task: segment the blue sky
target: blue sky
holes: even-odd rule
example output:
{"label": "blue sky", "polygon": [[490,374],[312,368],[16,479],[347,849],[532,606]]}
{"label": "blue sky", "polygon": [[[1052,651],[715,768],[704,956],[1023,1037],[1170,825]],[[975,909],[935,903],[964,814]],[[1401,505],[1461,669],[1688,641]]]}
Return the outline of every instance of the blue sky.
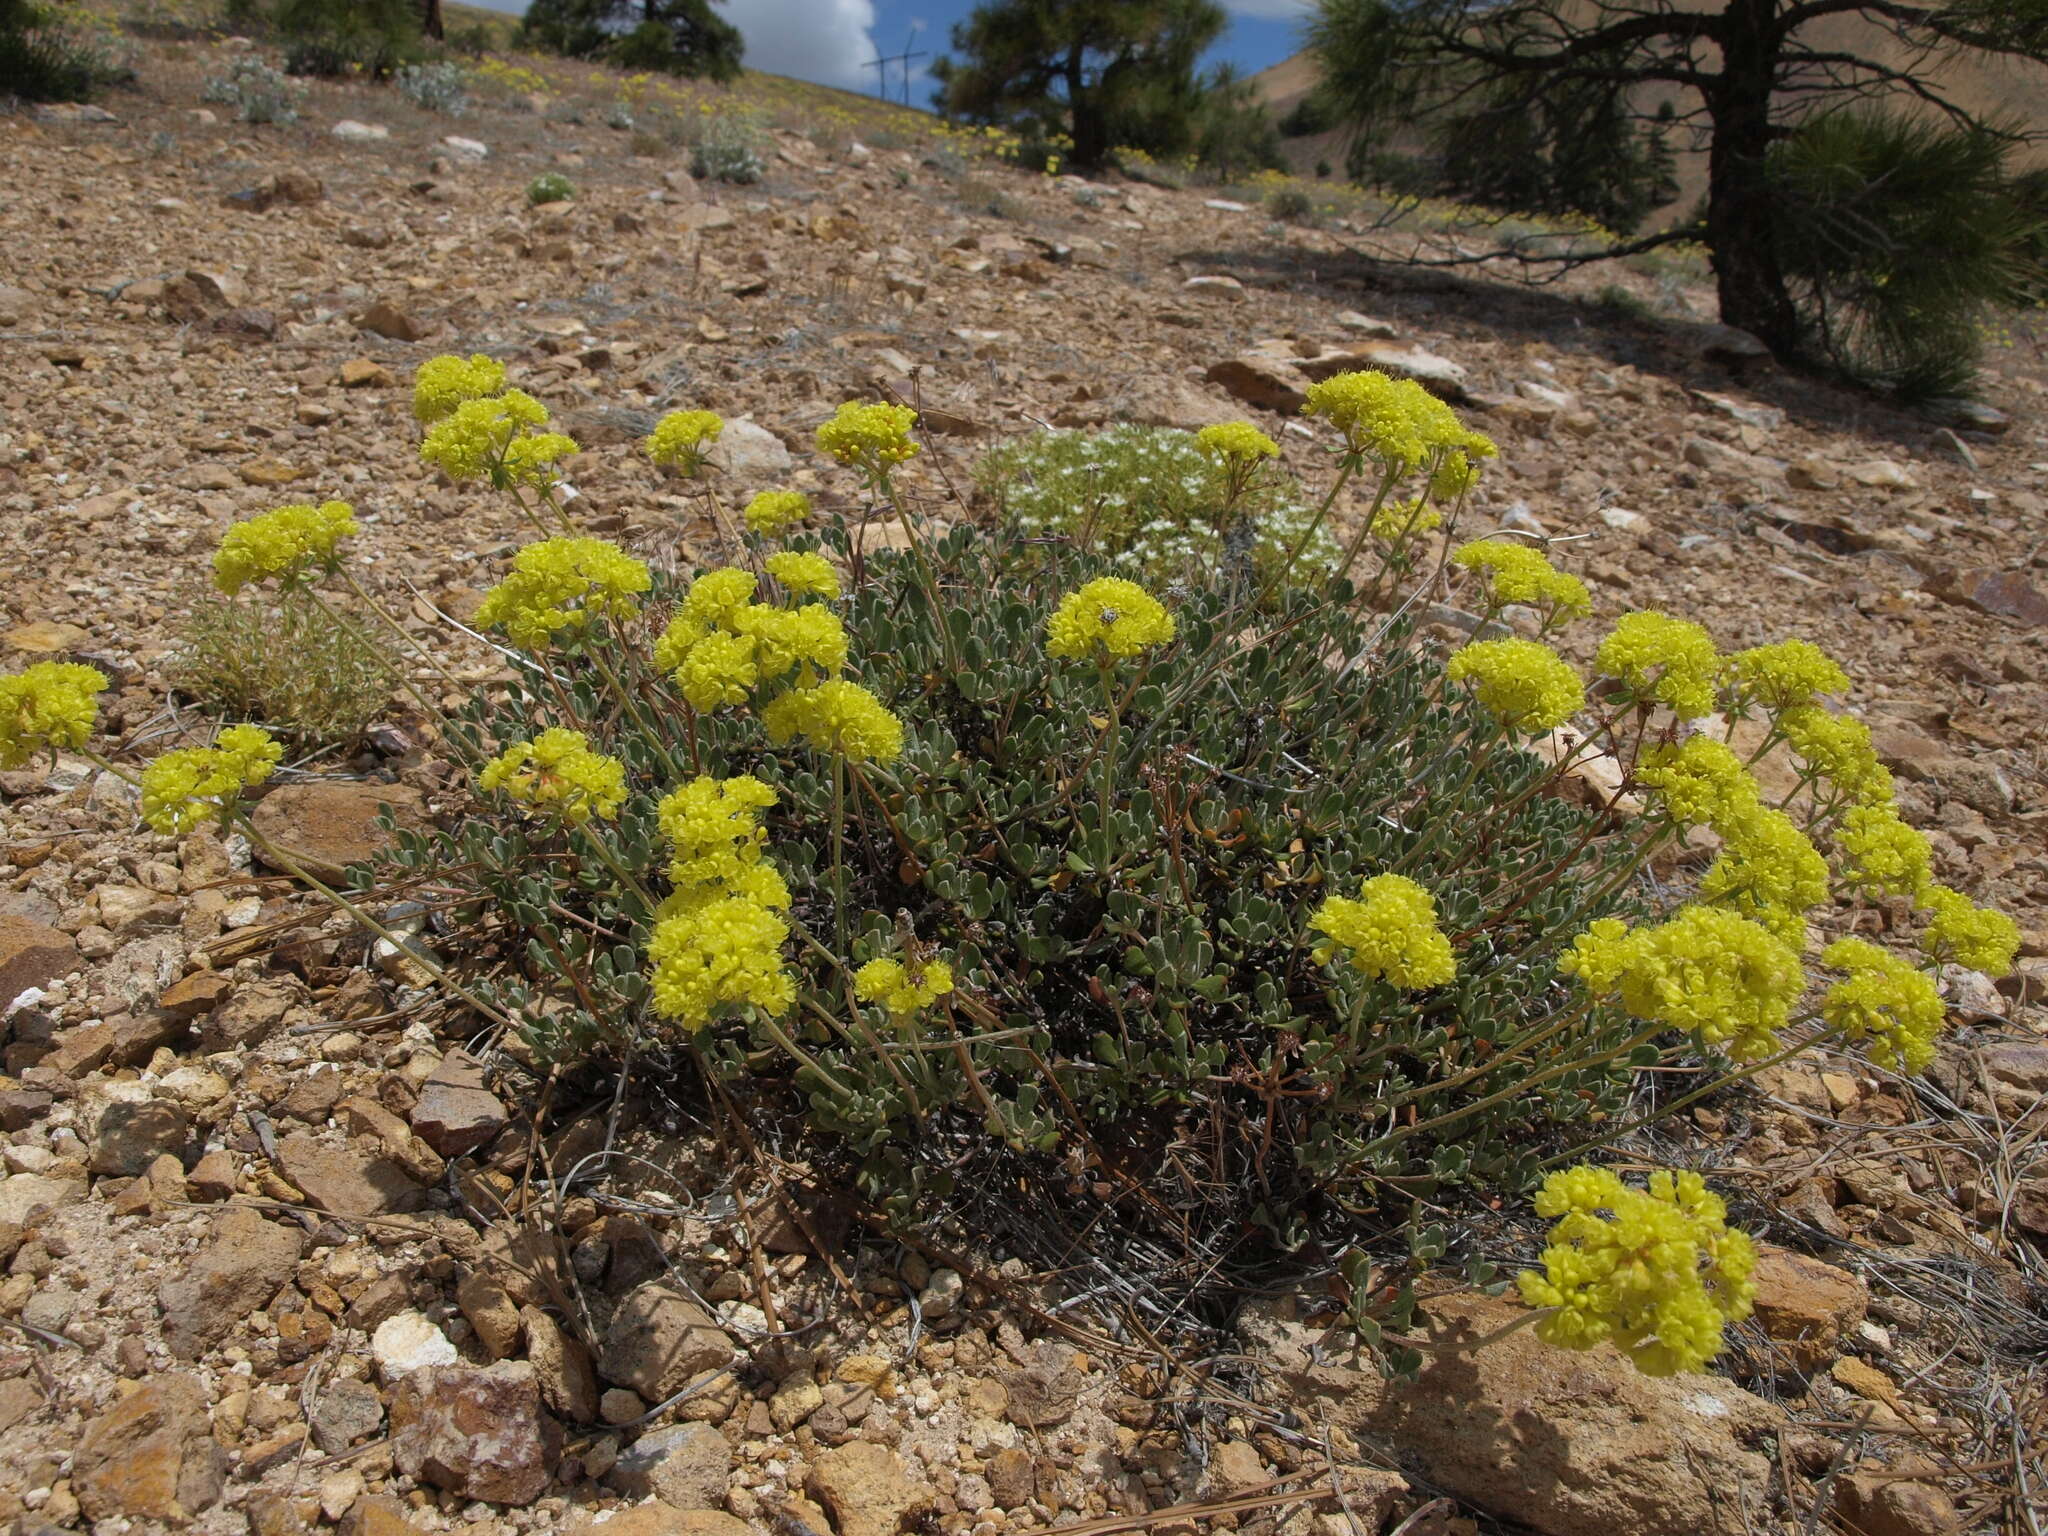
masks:
{"label": "blue sky", "polygon": [[[863,66],[879,52],[893,56],[908,47],[935,53],[945,49],[952,24],[970,14],[975,0],[721,0],[723,12],[740,28],[747,41],[746,61],[749,66],[833,85],[874,91],[875,70]],[[1300,21],[1313,0],[1222,0],[1231,17],[1230,28],[1207,62],[1233,61],[1250,74],[1297,52]],[[913,64],[912,104],[928,106],[929,84],[916,77],[928,60]],[[525,0],[480,0],[492,8],[516,13],[524,9]],[[901,76],[893,65],[890,74],[892,96],[899,96]]]}

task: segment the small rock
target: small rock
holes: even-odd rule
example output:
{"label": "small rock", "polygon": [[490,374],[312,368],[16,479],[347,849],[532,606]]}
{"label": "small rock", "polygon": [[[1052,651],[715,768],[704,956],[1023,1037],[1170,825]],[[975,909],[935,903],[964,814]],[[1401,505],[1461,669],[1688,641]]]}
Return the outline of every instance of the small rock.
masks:
{"label": "small rock", "polygon": [[92,1522],[125,1518],[185,1524],[219,1501],[224,1486],[225,1458],[211,1434],[206,1387],[194,1376],[176,1373],[155,1377],[115,1403],[88,1426],[75,1453],[69,1479],[81,1513]]}
{"label": "small rock", "polygon": [[403,342],[417,342],[429,334],[431,326],[408,311],[388,301],[379,300],[356,318],[355,323],[358,329],[393,340]]}
{"label": "small rock", "polygon": [[1928,582],[1929,588],[1942,598],[1997,616],[2010,619],[2026,629],[2048,628],[2048,595],[2019,572],[1993,568],[1943,570]]}
{"label": "small rock", "polygon": [[1263,1456],[1255,1446],[1243,1441],[1226,1441],[1214,1446],[1200,1489],[1202,1496],[1208,1499],[1229,1499],[1251,1491],[1272,1480]]}
{"label": "small rock", "polygon": [[794,462],[789,450],[773,432],[746,417],[727,421],[719,437],[705,455],[706,462],[737,481],[752,484],[772,482],[789,471]]}
{"label": "small rock", "polygon": [[25,918],[0,912],[0,1012],[4,1012],[14,999],[33,988],[41,988],[69,974],[79,963],[78,947],[70,935]]}
{"label": "small rock", "polygon": [[1794,489],[1825,491],[1837,489],[1841,483],[1840,472],[1827,461],[1810,457],[1793,461],[1786,470],[1787,483]]}
{"label": "small rock", "polygon": [[1310,382],[1291,353],[1274,347],[1255,349],[1212,365],[1206,372],[1205,378],[1246,404],[1291,415],[1301,411]]}
{"label": "small rock", "polygon": [[530,1505],[548,1488],[561,1447],[561,1429],[543,1409],[533,1370],[524,1362],[501,1361],[487,1368],[438,1364],[408,1373],[397,1387],[389,1414],[393,1462],[406,1474],[466,1498],[511,1505]]}
{"label": "small rock", "polygon": [[1371,339],[1392,341],[1398,338],[1398,329],[1391,322],[1368,316],[1354,310],[1339,312],[1334,321],[1339,327],[1356,335]]}
{"label": "small rock", "polygon": [[586,1511],[567,1527],[570,1536],[754,1536],[754,1527],[730,1514],[713,1510],[678,1510],[655,1500],[605,1515]]}
{"label": "small rock", "polygon": [[358,1217],[394,1214],[421,1209],[426,1202],[426,1191],[394,1160],[380,1154],[367,1154],[353,1147],[333,1146],[302,1131],[285,1137],[279,1144],[278,1159],[282,1172],[316,1208],[339,1216]]}
{"label": "small rock", "polygon": [[349,1377],[337,1377],[325,1386],[314,1403],[310,1416],[310,1428],[316,1442],[326,1455],[337,1455],[376,1432],[383,1424],[384,1408],[378,1392],[369,1383]]}
{"label": "small rock", "polygon": [[297,1227],[268,1221],[252,1207],[230,1206],[214,1217],[208,1239],[196,1257],[157,1287],[165,1342],[175,1357],[191,1361],[202,1355],[266,1302],[290,1279],[302,1251],[303,1235]]}
{"label": "small rock", "polygon": [[1836,1509],[1848,1528],[1864,1536],[1953,1536],[1961,1528],[1960,1516],[1947,1492],[1934,1484],[1868,1473],[1855,1473],[1836,1482]]}
{"label": "small rock", "polygon": [[211,1012],[229,997],[235,987],[231,977],[219,972],[199,971],[178,980],[160,994],[157,1001],[159,1007],[185,1018],[193,1018]]}
{"label": "small rock", "polygon": [[[362,862],[394,846],[392,836],[378,825],[380,814],[388,809],[400,829],[419,831],[427,826],[425,799],[417,789],[396,784],[310,782],[283,786],[264,797],[251,816],[257,830],[287,857],[321,880],[339,880],[349,864]],[[269,854],[259,844],[256,854],[269,863]]]}
{"label": "small rock", "polygon": [[371,1338],[371,1351],[381,1377],[388,1382],[395,1382],[421,1369],[456,1364],[460,1359],[455,1347],[438,1326],[419,1311],[406,1310],[389,1317],[376,1325]]}
{"label": "small rock", "polygon": [[1866,1315],[1870,1292],[1860,1277],[1814,1259],[1781,1249],[1765,1246],[1759,1253],[1754,1273],[1757,1290],[1754,1306],[1759,1321],[1772,1339],[1784,1345],[1799,1369],[1809,1374],[1824,1367],[1839,1351],[1844,1336],[1850,1334]]}
{"label": "small rock", "polygon": [[389,127],[345,119],[334,124],[330,131],[333,137],[348,142],[372,142],[388,140],[390,136]]}
{"label": "small rock", "polygon": [[941,1269],[933,1272],[928,1283],[919,1294],[918,1303],[925,1323],[934,1323],[952,1317],[959,1309],[965,1296],[965,1280],[959,1273],[948,1269]]}
{"label": "small rock", "polygon": [[369,358],[355,358],[343,363],[338,376],[341,385],[348,389],[393,387],[396,382],[395,376],[381,364]]}
{"label": "small rock", "polygon": [[292,484],[306,477],[307,472],[287,462],[271,457],[260,457],[237,467],[236,474],[248,485],[269,489],[278,489]]}
{"label": "small rock", "polygon": [[648,1401],[658,1402],[681,1390],[702,1374],[728,1366],[735,1356],[729,1339],[708,1314],[686,1295],[658,1281],[640,1285],[622,1301],[605,1336],[597,1369],[607,1381],[632,1388]]}
{"label": "small rock", "polygon": [[1182,291],[1192,296],[1218,298],[1235,303],[1245,302],[1246,294],[1243,284],[1237,279],[1224,275],[1199,275],[1188,279],[1182,285]]}
{"label": "small rock", "polygon": [[622,1452],[607,1477],[608,1483],[630,1499],[652,1496],[677,1509],[722,1509],[725,1504],[733,1459],[732,1445],[720,1431],[706,1424],[688,1423],[645,1434]]}
{"label": "small rock", "polygon": [[816,1458],[806,1490],[830,1514],[837,1536],[896,1536],[908,1530],[932,1505],[932,1494],[923,1484],[912,1479],[897,1452],[870,1441],[856,1441],[821,1452]]}
{"label": "small rock", "polygon": [[504,1288],[486,1272],[472,1270],[457,1285],[457,1301],[462,1312],[493,1361],[510,1357],[518,1351],[522,1332],[521,1313]]}
{"label": "small rock", "polygon": [[489,147],[476,139],[455,135],[443,137],[441,144],[465,159],[480,160],[487,158],[490,152]]}
{"label": "small rock", "polygon": [[460,1049],[449,1051],[423,1085],[411,1117],[411,1127],[433,1150],[450,1159],[482,1149],[509,1123],[505,1105],[486,1087],[483,1065]]}
{"label": "small rock", "polygon": [[600,1418],[599,1390],[590,1354],[581,1342],[565,1332],[547,1312],[530,1305],[521,1308],[520,1317],[526,1339],[527,1355],[540,1382],[543,1399],[554,1413],[573,1424],[588,1424]]}
{"label": "small rock", "polygon": [[1467,370],[1462,365],[1421,348],[1367,347],[1355,365],[1380,370],[1394,377],[1412,380],[1446,401],[1461,403],[1467,398],[1466,389]]}
{"label": "small rock", "polygon": [[1919,483],[1907,469],[1893,461],[1886,459],[1876,459],[1847,467],[1844,474],[1857,484],[1870,488],[1904,491],[1919,489]]}
{"label": "small rock", "polygon": [[95,1175],[133,1177],[144,1173],[158,1157],[166,1155],[181,1159],[191,1139],[191,1125],[184,1111],[174,1103],[156,1098],[139,1103],[112,1102],[101,1115],[92,1141],[90,1166]]}
{"label": "small rock", "polygon": [[1034,1459],[1029,1452],[1019,1447],[1008,1447],[998,1452],[988,1463],[985,1473],[994,1503],[1006,1510],[1016,1509],[1028,1503],[1036,1494],[1036,1475]]}
{"label": "small rock", "polygon": [[780,1384],[768,1401],[770,1417],[778,1431],[788,1433],[806,1420],[824,1404],[823,1392],[807,1367],[793,1373]]}

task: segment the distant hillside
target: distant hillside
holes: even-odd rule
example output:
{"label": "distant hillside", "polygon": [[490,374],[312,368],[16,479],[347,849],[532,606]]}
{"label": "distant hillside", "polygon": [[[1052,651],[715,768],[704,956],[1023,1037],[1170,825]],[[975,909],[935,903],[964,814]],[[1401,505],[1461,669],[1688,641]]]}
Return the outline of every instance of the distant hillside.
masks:
{"label": "distant hillside", "polygon": [[[2048,134],[2048,65],[1969,54],[1935,61],[1927,74],[1943,94],[1977,115],[2011,118]],[[1863,17],[1835,16],[1807,26],[1800,36],[1820,49],[1856,53],[1894,67],[1906,67],[1912,53]],[[1316,59],[1303,51],[1252,77],[1252,83],[1277,119],[1283,117],[1311,91],[1320,77]],[[1342,176],[1347,146],[1340,131],[1283,141],[1283,149],[1292,170],[1311,175],[1320,160]],[[1679,154],[1680,195],[1672,210],[1690,209],[1704,190],[1706,170],[1704,151],[1674,136],[1673,147]],[[2048,145],[2036,144],[2022,154],[2027,163],[2048,164]],[[1652,102],[1670,93],[1682,114],[1691,103],[1692,92],[1660,90]],[[1718,0],[1677,0],[1688,9],[1718,9]],[[1580,0],[1576,8],[1587,17],[1594,15],[1594,0]]]}

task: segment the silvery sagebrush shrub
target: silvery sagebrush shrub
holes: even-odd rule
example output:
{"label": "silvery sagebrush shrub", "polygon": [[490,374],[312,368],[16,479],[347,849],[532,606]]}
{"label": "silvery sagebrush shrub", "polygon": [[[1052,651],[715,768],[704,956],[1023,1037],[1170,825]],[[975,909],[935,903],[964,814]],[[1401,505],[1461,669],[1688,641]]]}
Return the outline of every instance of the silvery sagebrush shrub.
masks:
{"label": "silvery sagebrush shrub", "polygon": [[[1878,1068],[1920,1071],[1945,1017],[1933,975],[1949,962],[1999,972],[2018,943],[2011,921],[1932,881],[1927,841],[1899,819],[1864,727],[1824,704],[1848,679],[1819,649],[1795,640],[1723,656],[1700,626],[1652,611],[1624,615],[1598,647],[1596,689],[1542,640],[1591,614],[1588,589],[1527,541],[1456,538],[1490,444],[1417,386],[1364,372],[1314,385],[1305,408],[1329,446],[1328,482],[1280,555],[1250,569],[1194,561],[1170,590],[1130,580],[1091,529],[933,524],[904,498],[899,467],[921,451],[908,407],[848,403],[817,430],[818,447],[860,491],[851,518],[818,517],[800,492],[760,486],[738,511],[705,467],[721,418],[689,409],[661,418],[646,451],[698,492],[726,537],[728,564],[671,577],[576,525],[561,474],[577,444],[487,356],[426,363],[414,395],[428,463],[510,496],[537,531],[474,616],[514,665],[439,728],[474,790],[468,806],[329,895],[384,937],[392,895],[429,896],[450,922],[418,960],[512,1054],[548,1078],[694,1071],[905,1224],[928,1217],[964,1179],[1072,1203],[1194,1253],[1340,1252],[1360,1335],[1405,1322],[1414,1274],[1457,1243],[1458,1214],[1528,1194],[1556,1227],[1520,1286],[1540,1335],[1563,1348],[1612,1342],[1651,1373],[1701,1366],[1750,1305],[1753,1248],[1695,1172],[1657,1172],[1640,1188],[1581,1158],[1737,1078],[1817,1046],[1861,1046]],[[274,584],[319,605],[331,580],[382,615],[349,568],[349,505],[287,506],[231,528],[214,562],[222,590]],[[245,808],[278,755],[265,731],[238,725],[142,770],[144,818],[165,833],[219,819],[262,841]],[[49,663],[0,681],[0,767],[55,746],[88,751],[100,673]],[[1216,475],[1201,516],[1230,525],[1250,507],[1291,504],[1272,440],[1242,421],[1195,434]],[[1416,600],[1444,589],[1488,624],[1512,607],[1531,631],[1436,655],[1407,625]],[[1839,902],[1888,904],[1919,957],[1843,937],[1809,960],[1806,932]],[[1694,826],[1715,831],[1721,853],[1682,901],[1639,877],[1656,849]],[[1727,741],[1745,718],[1802,766],[1798,792],[1773,805]],[[1609,755],[1640,815],[1558,793],[1575,761]],[[1397,1285],[1354,1243],[1406,1228],[1412,1259]],[[1697,1085],[1641,1092],[1642,1072],[1687,1067]],[[901,548],[875,548],[874,522],[893,524]],[[393,641],[440,664],[393,621]],[[1396,1368],[1420,1358],[1389,1337]]]}
{"label": "silvery sagebrush shrub", "polygon": [[232,106],[239,121],[255,124],[287,125],[295,122],[306,95],[305,86],[256,57],[237,58],[226,76],[208,79],[202,97],[207,102]]}
{"label": "silvery sagebrush shrub", "polygon": [[443,61],[403,65],[395,72],[393,83],[400,94],[424,111],[459,117],[466,112],[469,102],[467,68],[453,61]]}
{"label": "silvery sagebrush shrub", "polygon": [[744,185],[760,182],[765,172],[765,136],[752,113],[741,110],[721,110],[707,113],[701,118],[692,148],[691,172],[694,177]]}
{"label": "silvery sagebrush shrub", "polygon": [[573,199],[575,195],[573,184],[568,177],[558,172],[547,172],[535,177],[529,184],[526,193],[529,203],[536,206]]}

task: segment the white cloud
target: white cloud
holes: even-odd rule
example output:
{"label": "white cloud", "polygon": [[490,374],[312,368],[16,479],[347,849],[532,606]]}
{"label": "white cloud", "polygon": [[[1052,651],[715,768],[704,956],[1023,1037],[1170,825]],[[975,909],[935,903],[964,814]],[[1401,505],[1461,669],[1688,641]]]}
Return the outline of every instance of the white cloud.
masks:
{"label": "white cloud", "polygon": [[872,88],[874,71],[863,67],[877,55],[872,35],[875,18],[873,0],[729,0],[720,8],[724,16],[739,28],[745,40],[744,65],[753,69],[854,89]]}

